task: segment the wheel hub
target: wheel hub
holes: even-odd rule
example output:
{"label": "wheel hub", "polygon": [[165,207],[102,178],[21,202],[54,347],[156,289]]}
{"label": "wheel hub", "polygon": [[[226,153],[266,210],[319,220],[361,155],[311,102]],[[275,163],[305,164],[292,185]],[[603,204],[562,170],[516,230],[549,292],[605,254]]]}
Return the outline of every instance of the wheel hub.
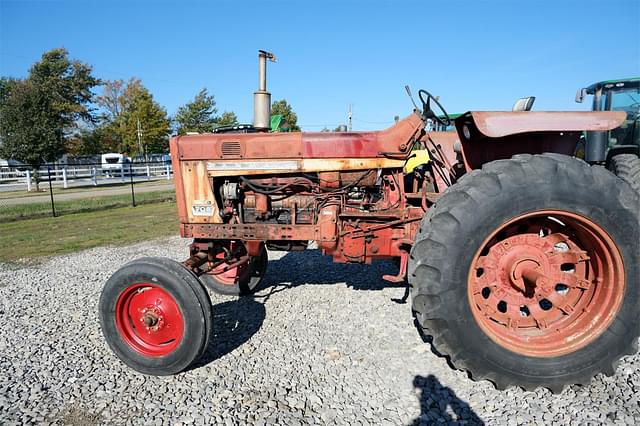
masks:
{"label": "wheel hub", "polygon": [[475,256],[474,265],[470,271],[468,291],[473,314],[481,328],[495,341],[509,349],[532,356],[550,356],[570,352],[572,347],[578,347],[602,332],[620,303],[624,281],[618,274],[623,270],[619,252],[606,233],[596,225],[582,217],[565,212],[555,217],[549,212],[525,215],[504,225],[487,238]]}
{"label": "wheel hub", "polygon": [[181,341],[184,331],[184,322],[180,308],[172,295],[167,291],[151,283],[141,283],[132,285],[120,295],[116,305],[116,324],[123,339],[136,351],[146,356],[163,356],[173,351]]}
{"label": "wheel hub", "polygon": [[163,328],[165,324],[162,310],[156,305],[150,305],[140,310],[141,315],[140,320],[146,328],[148,334],[159,331]]}
{"label": "wheel hub", "polygon": [[526,234],[509,237],[492,247],[484,260],[484,264],[487,270],[496,274],[496,292],[500,294],[506,303],[525,305],[531,302],[535,298],[543,298],[549,290],[545,285],[547,281],[545,276],[552,276],[554,272],[548,257],[551,247],[550,242],[545,240],[536,234]]}

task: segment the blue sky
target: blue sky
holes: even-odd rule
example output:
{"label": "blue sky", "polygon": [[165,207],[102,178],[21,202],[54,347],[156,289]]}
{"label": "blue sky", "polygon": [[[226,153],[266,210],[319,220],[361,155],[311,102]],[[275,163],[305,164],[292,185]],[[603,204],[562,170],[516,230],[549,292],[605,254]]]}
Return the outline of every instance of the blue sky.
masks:
{"label": "blue sky", "polygon": [[278,56],[277,64],[269,64],[268,87],[275,99],[286,98],[293,106],[305,131],[346,123],[348,104],[353,104],[354,130],[383,128],[392,122],[394,115],[406,116],[412,108],[403,88],[405,84],[437,93],[448,112],[510,109],[516,97],[536,95],[535,110],[586,109],[573,101],[577,88],[599,80],[640,75],[640,0],[468,1],[258,1],[182,2],[144,1],[0,1],[0,76],[25,77],[31,64],[47,49],[63,46],[76,58],[93,65],[95,75],[104,79],[139,77],[171,115],[204,86],[215,95],[220,110],[234,110],[242,122],[252,121],[252,92],[257,89],[257,49],[271,50]]}

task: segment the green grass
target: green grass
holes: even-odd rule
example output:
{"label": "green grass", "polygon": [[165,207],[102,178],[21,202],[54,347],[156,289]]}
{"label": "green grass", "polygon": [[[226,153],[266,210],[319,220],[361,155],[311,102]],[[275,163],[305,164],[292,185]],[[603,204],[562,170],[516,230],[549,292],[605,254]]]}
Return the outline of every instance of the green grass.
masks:
{"label": "green grass", "polygon": [[164,202],[131,207],[114,208],[104,210],[64,215],[56,218],[33,219],[7,223],[0,223],[0,262],[9,263],[25,263],[39,257],[58,255],[104,245],[123,245],[165,236],[177,235],[179,230],[176,205],[172,202]]}
{"label": "green grass", "polygon": [[[120,207],[131,206],[131,194],[107,196],[55,202],[56,215],[62,216],[73,213],[96,211]],[[51,216],[51,204],[47,202],[45,203],[33,203],[8,206],[4,206],[0,208],[0,223],[12,221],[36,218],[42,218]],[[142,192],[135,195],[136,204],[144,204],[168,201],[175,201],[175,193],[171,191]]]}

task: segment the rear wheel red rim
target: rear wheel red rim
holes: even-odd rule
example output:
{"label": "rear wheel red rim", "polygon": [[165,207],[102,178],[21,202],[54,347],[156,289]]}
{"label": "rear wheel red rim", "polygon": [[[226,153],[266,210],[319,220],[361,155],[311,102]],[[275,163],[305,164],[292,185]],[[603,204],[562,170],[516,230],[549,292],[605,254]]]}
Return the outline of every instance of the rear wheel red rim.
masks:
{"label": "rear wheel red rim", "polygon": [[585,217],[565,211],[547,210],[519,216],[502,225],[484,241],[474,257],[468,279],[468,298],[474,318],[484,333],[499,345],[522,355],[537,357],[551,357],[564,355],[580,349],[591,343],[607,329],[620,309],[624,293],[625,278],[622,258],[619,249],[604,229]]}
{"label": "rear wheel red rim", "polygon": [[116,303],[116,326],[124,341],[137,352],[148,357],[159,357],[168,355],[175,350],[182,340],[184,332],[184,320],[181,309],[173,296],[166,290],[153,283],[135,283],[122,292]]}

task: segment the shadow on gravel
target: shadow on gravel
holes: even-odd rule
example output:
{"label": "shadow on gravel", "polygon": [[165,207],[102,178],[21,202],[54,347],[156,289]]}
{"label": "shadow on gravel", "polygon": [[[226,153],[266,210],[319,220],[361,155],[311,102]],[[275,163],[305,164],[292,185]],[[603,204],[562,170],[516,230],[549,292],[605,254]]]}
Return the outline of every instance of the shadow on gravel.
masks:
{"label": "shadow on gravel", "polygon": [[217,304],[212,306],[213,317],[212,319],[213,329],[208,343],[208,347],[200,359],[194,364],[187,369],[190,370],[204,366],[220,358],[229,353],[243,344],[253,336],[261,327],[265,318],[265,309],[264,305],[250,297],[241,297],[241,298]]}
{"label": "shadow on gravel", "polygon": [[420,416],[413,420],[412,425],[452,424],[481,425],[485,424],[464,400],[459,399],[451,389],[442,385],[436,377],[432,375],[426,377],[418,375],[413,379],[413,386],[420,390],[419,395],[421,410]]}
{"label": "shadow on gravel", "polygon": [[402,288],[403,284],[394,284],[383,280],[381,275],[388,274],[396,275],[398,268],[389,261],[377,261],[370,265],[333,263],[331,256],[323,256],[319,250],[306,250],[298,252],[289,252],[281,258],[269,261],[267,272],[261,288],[270,290],[266,296],[255,296],[258,298],[263,297],[267,298],[272,294],[302,285],[346,283],[348,287],[358,290],[368,290],[378,291],[388,287]]}

